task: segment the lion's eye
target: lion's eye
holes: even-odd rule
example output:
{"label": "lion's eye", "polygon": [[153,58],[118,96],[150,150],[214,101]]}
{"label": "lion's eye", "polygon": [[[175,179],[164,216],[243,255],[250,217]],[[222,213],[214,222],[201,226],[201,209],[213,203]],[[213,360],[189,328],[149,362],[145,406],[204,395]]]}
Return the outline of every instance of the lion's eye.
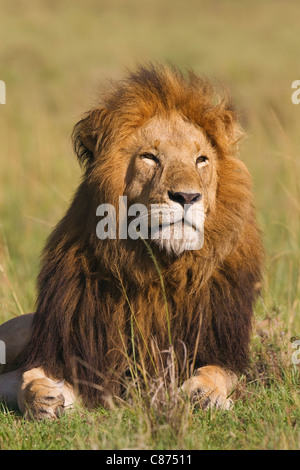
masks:
{"label": "lion's eye", "polygon": [[208,162],[208,158],[205,156],[202,155],[198,157],[196,161],[196,164],[199,165],[207,164]]}
{"label": "lion's eye", "polygon": [[159,159],[154,155],[150,153],[144,153],[146,154],[142,154],[141,157],[142,159],[146,159],[152,161],[156,163],[159,163]]}

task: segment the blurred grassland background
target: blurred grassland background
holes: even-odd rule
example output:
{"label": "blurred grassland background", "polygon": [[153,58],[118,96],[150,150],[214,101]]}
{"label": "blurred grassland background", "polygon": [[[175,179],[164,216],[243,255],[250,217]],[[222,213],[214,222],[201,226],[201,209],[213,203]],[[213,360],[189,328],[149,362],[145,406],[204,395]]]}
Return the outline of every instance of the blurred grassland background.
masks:
{"label": "blurred grassland background", "polygon": [[[252,174],[259,222],[263,232],[267,254],[263,301],[259,301],[256,309],[258,318],[270,317],[272,322],[279,321],[289,339],[300,334],[300,117],[300,107],[291,102],[292,82],[300,78],[300,56],[299,33],[300,3],[296,0],[239,1],[235,0],[64,0],[0,0],[0,79],[6,83],[6,105],[0,105],[0,322],[22,313],[34,310],[36,277],[38,273],[40,252],[51,229],[63,215],[80,179],[80,170],[72,150],[70,135],[81,114],[97,102],[97,97],[109,79],[120,78],[138,63],[153,61],[171,61],[184,69],[193,68],[196,72],[223,81],[229,88],[240,110],[247,137],[241,146],[241,157]],[[290,438],[279,436],[264,446],[295,447],[298,442],[291,430]],[[4,442],[12,442],[7,434]]]}

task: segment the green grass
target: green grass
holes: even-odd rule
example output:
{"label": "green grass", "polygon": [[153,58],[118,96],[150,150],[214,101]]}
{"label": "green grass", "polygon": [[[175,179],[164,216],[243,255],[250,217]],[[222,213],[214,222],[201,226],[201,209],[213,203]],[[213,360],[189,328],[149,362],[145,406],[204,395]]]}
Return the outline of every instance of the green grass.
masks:
{"label": "green grass", "polygon": [[148,397],[133,396],[133,401],[112,410],[78,410],[53,423],[25,423],[21,416],[3,409],[0,413],[0,449],[115,449],[126,448],[161,449],[299,449],[299,370],[291,364],[292,338],[300,335],[300,204],[299,129],[300,107],[291,103],[291,82],[299,78],[299,3],[295,0],[289,2],[248,0],[241,2],[231,0],[220,2],[189,0],[185,2],[178,0],[112,0],[108,2],[92,0],[41,1],[3,0],[1,6],[0,33],[0,79],[6,82],[6,106],[0,105],[0,263],[0,321],[34,310],[36,277],[39,269],[39,257],[47,235],[64,213],[80,179],[80,171],[72,151],[70,137],[72,128],[83,112],[95,103],[95,98],[107,78],[117,78],[137,62],[170,60],[183,67],[190,66],[197,72],[223,80],[230,88],[242,112],[242,121],[249,135],[241,147],[241,157],[251,171],[259,221],[264,234],[267,257],[263,299],[258,301],[255,314],[258,319],[270,318],[269,325],[254,333],[251,371],[241,381],[236,392],[236,406],[229,412],[187,412],[186,404],[166,403],[151,408]]}
{"label": "green grass", "polygon": [[174,450],[185,449],[189,450],[234,449],[242,450],[247,449],[299,449],[299,431],[297,427],[300,417],[299,397],[296,388],[296,377],[283,376],[284,383],[275,383],[269,387],[265,387],[258,383],[247,386],[247,395],[237,401],[235,406],[230,412],[212,410],[208,413],[197,409],[192,413],[177,412],[178,423],[174,427],[174,421],[170,422],[168,413],[156,410],[150,415],[145,412],[146,407],[141,401],[138,407],[126,405],[111,411],[100,409],[90,412],[81,410],[72,412],[53,422],[26,422],[18,415],[4,410],[0,416],[0,449],[43,449],[47,450],[60,449],[82,449],[86,450],[103,449],[143,449]]}

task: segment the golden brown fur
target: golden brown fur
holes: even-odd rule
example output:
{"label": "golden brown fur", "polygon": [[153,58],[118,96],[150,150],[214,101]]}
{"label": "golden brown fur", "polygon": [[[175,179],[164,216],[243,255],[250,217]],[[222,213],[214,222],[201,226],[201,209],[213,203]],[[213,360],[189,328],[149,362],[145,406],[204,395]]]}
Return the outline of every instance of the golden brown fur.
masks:
{"label": "golden brown fur", "polygon": [[[210,83],[190,72],[186,77],[175,68],[152,67],[141,69],[111,87],[100,106],[90,111],[75,127],[73,136],[76,153],[84,168],[83,180],[66,215],[52,233],[43,254],[42,267],[38,280],[38,301],[32,329],[32,338],[26,350],[23,370],[41,366],[47,374],[75,385],[86,403],[90,405],[102,402],[106,393],[119,395],[121,391],[121,377],[128,372],[128,356],[133,355],[132,332],[133,327],[135,345],[134,350],[149,372],[153,369],[148,349],[154,337],[159,350],[169,349],[170,343],[164,295],[157,269],[142,240],[99,240],[96,236],[96,207],[103,202],[117,206],[119,196],[128,193],[134,172],[128,150],[141,129],[154,119],[163,121],[182,120],[200,131],[212,156],[211,173],[200,179],[206,203],[204,239],[203,249],[196,251],[184,251],[177,256],[168,253],[151,243],[152,250],[160,266],[167,298],[172,343],[180,363],[184,349],[182,343],[186,345],[189,362],[194,369],[205,365],[217,365],[238,374],[247,367],[252,313],[257,284],[261,279],[262,246],[254,215],[250,177],[245,165],[237,158],[237,143],[242,135],[235,110],[228,96],[218,96]],[[192,172],[180,177],[181,184],[189,184]]]}

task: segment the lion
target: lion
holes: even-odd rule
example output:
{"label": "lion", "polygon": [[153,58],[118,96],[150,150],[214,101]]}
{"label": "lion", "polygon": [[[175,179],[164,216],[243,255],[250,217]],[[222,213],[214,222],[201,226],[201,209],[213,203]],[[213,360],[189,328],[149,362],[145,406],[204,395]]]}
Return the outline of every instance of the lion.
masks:
{"label": "lion", "polygon": [[[150,374],[157,373],[153,343],[160,352],[160,367],[164,367],[164,352],[172,347],[180,370],[178,376],[180,389],[205,408],[212,407],[230,408],[233,402],[229,397],[239,377],[248,367],[253,309],[261,282],[264,254],[261,234],[256,221],[251,178],[245,165],[239,158],[239,143],[244,134],[232,99],[223,87],[220,92],[215,85],[191,71],[184,73],[174,66],[150,65],[129,73],[125,79],[111,84],[100,104],[85,114],[75,126],[72,137],[76,154],[83,169],[82,181],[66,214],[53,231],[43,252],[35,313],[15,318],[0,327],[0,339],[6,343],[8,360],[0,376],[0,396],[11,406],[17,406],[26,416],[34,419],[55,418],[79,401],[89,407],[108,403],[110,397],[120,397],[124,392],[124,378],[131,374],[130,360],[141,365]],[[101,204],[109,204],[116,208],[116,223],[120,225],[119,196],[127,198],[128,207],[137,204],[145,206],[150,220],[151,211],[162,209],[163,214],[174,214],[169,219],[169,237],[162,236],[166,228],[159,216],[154,237],[123,237],[99,239],[96,232],[98,220],[97,209]],[[184,231],[178,237],[178,226],[187,214],[191,215]]]}

